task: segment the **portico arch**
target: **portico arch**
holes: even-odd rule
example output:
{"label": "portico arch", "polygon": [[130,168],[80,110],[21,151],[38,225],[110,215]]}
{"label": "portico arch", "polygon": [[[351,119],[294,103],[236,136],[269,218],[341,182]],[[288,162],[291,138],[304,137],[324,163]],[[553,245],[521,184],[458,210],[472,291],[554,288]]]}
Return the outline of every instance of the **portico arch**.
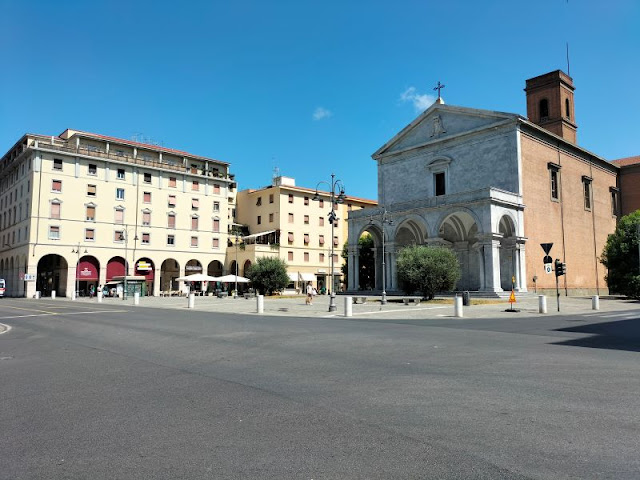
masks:
{"label": "portico arch", "polygon": [[36,290],[41,292],[42,296],[51,296],[51,292],[55,290],[58,295],[63,296],[67,294],[66,290],[68,271],[68,261],[63,257],[56,254],[49,254],[42,257],[39,261],[37,267],[37,271]]}
{"label": "portico arch", "polygon": [[450,248],[455,252],[460,264],[461,277],[457,285],[457,289],[468,290],[479,290],[483,287],[482,280],[484,276],[484,263],[481,257],[482,253],[476,247],[481,236],[478,223],[474,215],[464,210],[459,210],[446,215],[438,226],[438,238],[437,242]]}

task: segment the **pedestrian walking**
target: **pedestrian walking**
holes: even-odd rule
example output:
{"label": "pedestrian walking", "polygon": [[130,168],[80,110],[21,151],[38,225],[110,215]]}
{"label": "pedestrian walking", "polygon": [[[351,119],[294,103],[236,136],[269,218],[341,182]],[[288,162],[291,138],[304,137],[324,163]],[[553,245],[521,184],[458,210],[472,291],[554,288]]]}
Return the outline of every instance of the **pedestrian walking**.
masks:
{"label": "pedestrian walking", "polygon": [[306,303],[308,305],[312,305],[313,295],[314,289],[310,282],[307,283],[306,294],[307,292]]}

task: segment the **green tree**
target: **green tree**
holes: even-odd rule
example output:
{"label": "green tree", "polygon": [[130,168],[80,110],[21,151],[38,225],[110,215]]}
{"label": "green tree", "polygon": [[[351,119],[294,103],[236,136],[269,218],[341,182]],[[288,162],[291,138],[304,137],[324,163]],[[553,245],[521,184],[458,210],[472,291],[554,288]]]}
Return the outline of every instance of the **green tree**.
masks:
{"label": "green tree", "polygon": [[640,224],[640,209],[630,214],[621,218],[614,233],[609,235],[601,257],[601,261],[608,271],[606,277],[608,287],[611,292],[626,295],[633,298],[640,298],[640,285],[638,239],[639,235],[638,229]]}
{"label": "green tree", "polygon": [[460,265],[456,256],[452,250],[443,247],[409,246],[400,251],[397,261],[397,272],[399,285],[405,293],[409,294],[418,291],[427,299],[432,299],[437,292],[453,290],[461,275]]}
{"label": "green tree", "polygon": [[[359,251],[359,283],[360,289],[373,289],[375,279],[374,256],[374,250],[373,252],[374,242],[372,236],[366,232],[358,239]],[[345,261],[341,269],[346,282],[344,283],[348,284],[348,246],[345,242],[341,256]]]}
{"label": "green tree", "polygon": [[271,295],[275,292],[283,290],[290,281],[287,272],[287,264],[279,258],[275,257],[264,257],[258,259],[251,267],[246,274],[251,281],[254,287],[257,291]]}

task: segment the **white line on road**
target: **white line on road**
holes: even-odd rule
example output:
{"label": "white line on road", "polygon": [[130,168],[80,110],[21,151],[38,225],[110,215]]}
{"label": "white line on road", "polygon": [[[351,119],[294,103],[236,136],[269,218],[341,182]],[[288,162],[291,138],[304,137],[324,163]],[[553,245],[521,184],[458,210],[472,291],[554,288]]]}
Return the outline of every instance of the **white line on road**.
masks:
{"label": "white line on road", "polygon": [[5,328],[1,329],[0,334],[2,334],[6,333],[12,329],[13,328],[9,325],[4,324],[0,323],[0,326]]}
{"label": "white line on road", "polygon": [[98,311],[71,312],[58,313],[54,312],[48,313],[32,314],[13,316],[0,317],[0,320],[33,317],[53,316],[70,315],[87,314],[104,313],[125,313],[130,310],[100,310]]}

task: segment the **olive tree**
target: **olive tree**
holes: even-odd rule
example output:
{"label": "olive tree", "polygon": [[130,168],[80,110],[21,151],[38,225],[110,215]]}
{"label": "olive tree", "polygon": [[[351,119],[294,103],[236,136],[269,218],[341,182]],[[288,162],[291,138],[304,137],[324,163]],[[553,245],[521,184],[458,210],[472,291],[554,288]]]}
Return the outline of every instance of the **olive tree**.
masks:
{"label": "olive tree", "polygon": [[253,286],[257,291],[271,295],[275,292],[283,290],[290,281],[287,272],[287,264],[279,258],[275,257],[264,257],[258,259],[250,268],[246,274]]}
{"label": "olive tree", "polygon": [[433,299],[437,292],[453,290],[461,275],[460,265],[454,252],[449,249],[442,247],[418,246],[408,246],[400,251],[397,261],[397,273],[399,285],[404,292],[408,294],[419,292],[427,299]]}
{"label": "olive tree", "polygon": [[638,239],[640,234],[640,209],[621,218],[614,233],[609,235],[601,257],[601,261],[608,271],[606,277],[608,287],[611,292],[626,295],[633,298],[640,298],[640,285]]}

